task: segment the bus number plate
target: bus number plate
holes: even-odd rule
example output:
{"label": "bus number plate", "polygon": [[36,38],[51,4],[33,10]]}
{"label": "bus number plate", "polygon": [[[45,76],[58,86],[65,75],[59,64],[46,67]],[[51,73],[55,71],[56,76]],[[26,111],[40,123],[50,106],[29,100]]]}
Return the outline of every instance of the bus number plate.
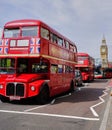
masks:
{"label": "bus number plate", "polygon": [[10,96],[10,100],[20,100],[20,97],[16,96]]}

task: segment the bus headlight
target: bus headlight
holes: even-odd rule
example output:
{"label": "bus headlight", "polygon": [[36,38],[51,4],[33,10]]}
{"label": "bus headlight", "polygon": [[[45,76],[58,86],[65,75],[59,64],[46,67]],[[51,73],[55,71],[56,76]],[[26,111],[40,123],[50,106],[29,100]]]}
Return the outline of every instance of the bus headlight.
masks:
{"label": "bus headlight", "polygon": [[35,86],[31,86],[31,90],[34,91],[36,90]]}
{"label": "bus headlight", "polygon": [[3,89],[3,85],[1,83],[0,85],[0,89]]}

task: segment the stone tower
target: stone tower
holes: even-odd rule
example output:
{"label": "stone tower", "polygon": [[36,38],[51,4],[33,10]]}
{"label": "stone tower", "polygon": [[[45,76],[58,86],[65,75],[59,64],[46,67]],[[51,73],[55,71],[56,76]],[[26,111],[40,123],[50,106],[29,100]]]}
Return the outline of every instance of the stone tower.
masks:
{"label": "stone tower", "polygon": [[102,63],[102,69],[107,68],[108,68],[108,48],[106,44],[106,40],[104,36],[103,35],[102,44],[100,47],[100,52]]}

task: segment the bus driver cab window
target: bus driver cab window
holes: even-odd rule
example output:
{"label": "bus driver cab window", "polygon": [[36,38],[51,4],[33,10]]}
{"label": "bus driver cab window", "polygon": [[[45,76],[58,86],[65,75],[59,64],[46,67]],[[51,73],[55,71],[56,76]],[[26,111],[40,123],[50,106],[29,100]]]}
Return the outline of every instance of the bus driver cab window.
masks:
{"label": "bus driver cab window", "polygon": [[48,71],[48,67],[47,63],[41,63],[43,64],[36,63],[32,65],[32,73],[47,73]]}
{"label": "bus driver cab window", "polygon": [[26,71],[27,66],[24,64],[20,64],[18,69],[19,73],[27,72]]}

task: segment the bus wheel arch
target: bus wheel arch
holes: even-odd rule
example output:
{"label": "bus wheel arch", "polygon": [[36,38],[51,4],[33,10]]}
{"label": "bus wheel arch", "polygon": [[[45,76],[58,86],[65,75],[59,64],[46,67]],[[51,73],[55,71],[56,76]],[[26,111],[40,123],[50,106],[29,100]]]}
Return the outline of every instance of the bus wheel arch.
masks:
{"label": "bus wheel arch", "polygon": [[49,101],[50,93],[48,84],[44,83],[43,85],[42,83],[42,88],[41,86],[39,94],[36,98],[36,100],[37,100],[39,104],[43,105],[47,103]]}
{"label": "bus wheel arch", "polygon": [[5,96],[0,95],[0,100],[4,103],[6,103],[10,101],[8,97],[3,97]]}

